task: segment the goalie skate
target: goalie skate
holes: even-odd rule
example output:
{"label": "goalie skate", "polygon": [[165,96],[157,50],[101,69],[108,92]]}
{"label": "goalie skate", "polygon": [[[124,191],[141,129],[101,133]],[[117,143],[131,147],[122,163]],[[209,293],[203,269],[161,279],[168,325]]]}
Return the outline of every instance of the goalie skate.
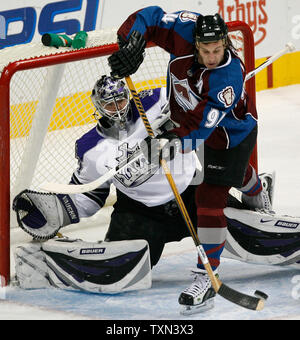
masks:
{"label": "goalie skate", "polygon": [[216,294],[214,290],[211,285],[211,282],[208,275],[201,271],[194,271],[193,269],[192,274],[194,280],[190,287],[186,288],[179,296],[179,304],[183,306],[180,311],[181,314],[186,316],[194,314],[199,313],[212,309],[214,306],[214,298]]}
{"label": "goalie skate", "polygon": [[260,174],[259,177],[261,181],[263,188],[263,190],[267,192],[268,194],[271,205],[272,207],[273,203],[274,196],[275,178],[275,172],[270,173],[272,174],[264,173]]}
{"label": "goalie skate", "polygon": [[262,190],[258,195],[254,196],[249,196],[245,194],[242,194],[242,202],[248,209],[253,210],[258,210],[271,211],[274,209],[272,208],[274,195],[275,177],[275,172],[271,173],[273,174],[267,173],[263,173],[259,175],[259,178],[261,182],[262,186]]}

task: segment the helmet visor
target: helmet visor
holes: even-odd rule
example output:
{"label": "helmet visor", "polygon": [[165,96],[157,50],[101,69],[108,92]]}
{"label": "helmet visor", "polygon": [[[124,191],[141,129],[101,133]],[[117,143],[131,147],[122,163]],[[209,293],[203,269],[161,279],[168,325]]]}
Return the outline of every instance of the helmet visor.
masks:
{"label": "helmet visor", "polygon": [[129,100],[130,99],[126,97],[128,96],[115,97],[115,96],[111,98],[113,99],[103,101],[102,99],[101,104],[102,109],[101,110],[103,114],[104,115],[113,120],[118,120],[122,118],[122,116],[128,112]]}
{"label": "helmet visor", "polygon": [[129,92],[124,90],[120,92],[121,93],[110,95],[109,97],[98,99],[100,98],[92,98],[96,108],[100,116],[105,116],[111,120],[116,121],[120,120],[125,117],[129,110],[129,105],[130,103]]}

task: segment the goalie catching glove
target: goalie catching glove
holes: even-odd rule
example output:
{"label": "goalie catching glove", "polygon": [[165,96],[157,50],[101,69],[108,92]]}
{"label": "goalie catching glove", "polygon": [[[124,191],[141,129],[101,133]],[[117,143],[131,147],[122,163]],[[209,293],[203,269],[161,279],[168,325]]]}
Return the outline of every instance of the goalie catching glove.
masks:
{"label": "goalie catching glove", "polygon": [[35,239],[46,240],[54,237],[61,228],[67,225],[80,222],[77,210],[70,196],[66,195],[36,192],[28,190],[24,190],[20,194],[16,196],[13,202],[13,209],[16,213],[19,226],[27,233],[34,237]]}
{"label": "goalie catching glove", "polygon": [[123,78],[135,73],[138,69],[144,59],[144,54],[146,43],[144,38],[141,33],[137,31],[133,31],[129,38],[128,42],[126,42],[120,37],[118,37],[118,41],[120,50],[112,54],[108,59],[109,64],[111,68],[111,76],[118,79]]}

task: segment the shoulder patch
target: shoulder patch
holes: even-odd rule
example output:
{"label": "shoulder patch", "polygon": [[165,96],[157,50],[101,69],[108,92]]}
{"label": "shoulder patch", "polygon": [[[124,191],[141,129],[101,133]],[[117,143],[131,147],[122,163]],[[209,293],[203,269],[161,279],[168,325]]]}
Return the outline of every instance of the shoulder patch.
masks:
{"label": "shoulder patch", "polygon": [[[141,101],[143,107],[145,111],[148,111],[154,105],[159,101],[161,88],[154,88],[156,89],[144,90],[139,92],[138,95]],[[131,100],[131,106],[133,114],[133,118],[134,122],[140,117],[139,113],[134,102],[133,97]]]}
{"label": "shoulder patch", "polygon": [[139,98],[142,99],[148,96],[152,96],[153,94],[153,89],[145,89],[147,90],[143,90],[138,93]]}
{"label": "shoulder patch", "polygon": [[219,101],[227,108],[231,106],[234,102],[235,98],[235,94],[234,90],[232,86],[227,86],[226,88],[219,92],[217,96]]}
{"label": "shoulder patch", "polygon": [[182,22],[191,21],[196,22],[198,17],[199,16],[191,12],[186,11],[182,11],[179,16],[179,17]]}

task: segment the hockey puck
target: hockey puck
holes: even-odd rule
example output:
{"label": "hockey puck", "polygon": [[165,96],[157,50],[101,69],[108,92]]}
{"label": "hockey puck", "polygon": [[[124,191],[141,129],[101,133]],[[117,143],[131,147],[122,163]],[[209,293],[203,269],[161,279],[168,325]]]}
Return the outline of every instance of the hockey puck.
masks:
{"label": "hockey puck", "polygon": [[263,292],[262,292],[258,290],[256,290],[254,294],[257,298],[262,298],[260,299],[266,300],[268,299],[268,295]]}

